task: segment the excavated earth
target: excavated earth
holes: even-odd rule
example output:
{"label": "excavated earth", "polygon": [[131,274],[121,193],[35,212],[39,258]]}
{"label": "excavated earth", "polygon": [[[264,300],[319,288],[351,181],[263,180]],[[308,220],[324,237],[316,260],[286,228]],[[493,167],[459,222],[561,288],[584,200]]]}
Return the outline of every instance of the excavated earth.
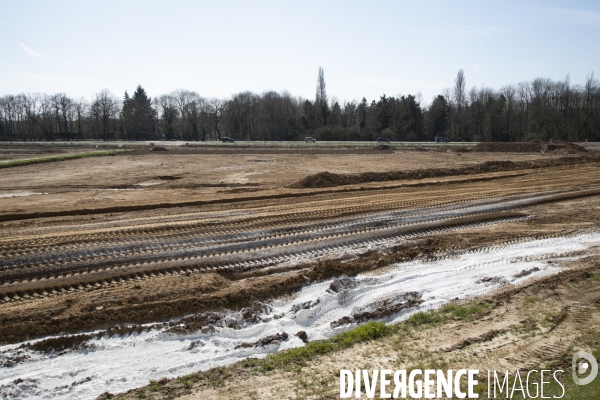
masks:
{"label": "excavated earth", "polygon": [[[600,159],[597,152],[584,152],[580,155],[472,153],[403,151],[332,154],[248,154],[233,158],[227,155],[190,154],[168,150],[10,168],[0,179],[1,188],[8,195],[0,198],[0,342],[5,345],[65,333],[77,334],[62,338],[49,338],[22,346],[39,351],[58,352],[86,348],[93,338],[144,332],[156,326],[170,327],[170,334],[206,332],[228,323],[223,310],[239,311],[238,323],[250,324],[271,299],[289,298],[308,284],[360,273],[376,273],[395,263],[428,259],[490,246],[500,247],[520,241],[568,236],[598,230],[600,214]],[[422,302],[416,293],[408,293],[402,303],[382,303],[369,310],[334,321],[337,326],[385,317]],[[351,284],[340,279],[329,291],[336,292]],[[269,343],[289,339],[282,335],[263,338]],[[462,341],[453,345],[457,349],[472,345]],[[322,173],[316,183],[306,176]],[[261,341],[244,343],[242,347],[258,346]],[[206,171],[205,176],[192,174],[193,170]],[[160,173],[149,168],[161,164]],[[348,174],[354,166],[359,175]],[[6,366],[23,360],[8,360]]]}
{"label": "excavated earth", "polygon": [[[175,202],[167,205],[152,203],[152,190],[146,191],[146,203],[141,211],[115,212],[101,208],[81,209],[57,217],[36,217],[28,213],[2,213],[9,221],[2,223],[0,231],[0,343],[12,343],[52,334],[102,328],[124,323],[136,324],[161,321],[191,313],[243,307],[296,291],[307,283],[342,275],[351,275],[400,260],[408,260],[462,247],[504,242],[519,237],[536,237],[574,231],[594,224],[599,209],[588,205],[596,202],[600,193],[599,160],[594,152],[582,157],[554,158],[493,162],[494,168],[468,167],[477,172],[463,177],[465,167],[454,169],[457,174],[430,179],[406,179],[380,185],[346,186],[325,191],[296,190],[273,194],[253,193],[231,199],[226,196],[192,206],[179,205],[177,189],[171,189]],[[40,180],[46,179],[48,169],[69,169],[75,180],[79,171],[68,168],[82,159],[60,163],[12,168],[2,179],[5,183],[21,170],[24,180],[36,179],[25,175],[33,169],[40,171]],[[584,207],[553,214],[558,205],[575,201],[583,202]],[[44,196],[26,196],[39,209],[45,205]],[[401,156],[417,161],[422,152],[404,152]],[[123,169],[135,157],[115,157]],[[47,212],[68,213],[51,206]],[[57,196],[69,197],[70,193],[61,193],[56,186]],[[9,205],[17,198],[0,198]],[[179,154],[172,154],[173,161],[179,162]]]}

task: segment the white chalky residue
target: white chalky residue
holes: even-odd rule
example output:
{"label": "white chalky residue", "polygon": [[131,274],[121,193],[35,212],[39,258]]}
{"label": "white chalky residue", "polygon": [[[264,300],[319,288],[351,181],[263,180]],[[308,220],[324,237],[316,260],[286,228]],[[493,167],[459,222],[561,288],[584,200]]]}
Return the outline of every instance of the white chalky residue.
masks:
{"label": "white chalky residue", "polygon": [[[163,329],[120,337],[105,338],[89,341],[97,348],[87,351],[72,351],[60,356],[19,349],[20,344],[0,347],[0,361],[19,352],[32,358],[0,370],[0,399],[27,398],[60,399],[92,399],[107,391],[115,393],[146,385],[150,379],[181,376],[196,371],[229,364],[250,356],[259,357],[284,349],[304,345],[294,334],[300,331],[306,331],[310,340],[327,338],[339,331],[331,328],[330,323],[384,298],[389,298],[413,291],[420,293],[423,301],[419,306],[390,317],[385,321],[399,321],[415,312],[438,307],[456,298],[462,299],[485,294],[498,288],[501,284],[493,281],[481,282],[480,278],[500,278],[510,284],[518,284],[525,280],[557,273],[561,269],[548,261],[562,260],[569,253],[585,250],[600,243],[600,234],[592,233],[575,237],[546,239],[515,244],[499,248],[490,248],[429,262],[417,261],[397,264],[380,275],[358,275],[354,279],[358,286],[339,294],[328,290],[332,280],[306,286],[291,300],[276,300],[271,302],[272,311],[262,316],[264,321],[240,329],[218,328],[214,334],[197,333],[181,336],[165,335]],[[289,339],[282,343],[259,348],[233,348],[243,342],[252,342],[283,331],[289,334]],[[536,267],[540,269],[522,278],[515,278],[516,274]],[[313,304],[310,308],[292,312],[292,307],[308,302]],[[188,349],[193,341],[197,342],[192,350]],[[23,382],[14,383],[19,377]]]}

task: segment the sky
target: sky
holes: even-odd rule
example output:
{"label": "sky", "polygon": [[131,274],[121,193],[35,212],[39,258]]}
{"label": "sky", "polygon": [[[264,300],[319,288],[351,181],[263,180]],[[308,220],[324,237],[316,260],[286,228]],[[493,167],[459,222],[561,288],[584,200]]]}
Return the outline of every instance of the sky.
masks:
{"label": "sky", "polygon": [[203,97],[227,98],[236,93],[248,90],[259,93],[269,90],[288,91],[295,96],[314,99],[319,66],[324,68],[328,97],[340,100],[378,99],[383,94],[390,96],[420,93],[425,105],[446,88],[452,87],[458,70],[464,69],[467,89],[484,86],[494,88],[542,77],[563,81],[569,73],[571,84],[583,84],[587,75],[593,71],[600,76],[600,1],[540,1],[532,0],[504,1],[310,1],[227,1],[130,1],[0,0],[0,95],[23,93],[66,93],[70,96],[91,98],[99,90],[108,89],[120,97],[140,85],[153,97],[181,88],[198,92]]}

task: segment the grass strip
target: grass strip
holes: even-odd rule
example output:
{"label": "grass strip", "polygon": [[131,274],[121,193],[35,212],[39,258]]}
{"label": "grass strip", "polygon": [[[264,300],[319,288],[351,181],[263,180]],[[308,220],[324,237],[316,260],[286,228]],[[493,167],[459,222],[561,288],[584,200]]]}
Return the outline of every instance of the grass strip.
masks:
{"label": "grass strip", "polygon": [[354,329],[341,333],[329,339],[310,342],[306,346],[302,347],[294,348],[268,355],[262,359],[254,359],[250,358],[240,362],[242,367],[251,369],[259,373],[264,373],[276,369],[287,369],[293,366],[304,366],[316,356],[329,354],[333,352],[345,349],[355,344],[392,335],[398,331],[398,325],[387,325],[382,322],[371,321]]}
{"label": "grass strip", "polygon": [[102,151],[82,153],[71,154],[39,158],[30,159],[22,160],[16,160],[4,162],[0,162],[0,169],[36,164],[69,160],[89,157],[112,156],[126,151],[124,150],[114,151]]}

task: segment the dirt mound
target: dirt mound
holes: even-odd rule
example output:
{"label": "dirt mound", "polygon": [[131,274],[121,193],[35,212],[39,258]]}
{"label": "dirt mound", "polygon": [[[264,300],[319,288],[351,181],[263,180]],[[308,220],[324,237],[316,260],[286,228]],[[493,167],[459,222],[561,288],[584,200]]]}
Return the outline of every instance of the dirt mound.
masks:
{"label": "dirt mound", "polygon": [[305,344],[308,344],[309,342],[308,336],[306,332],[304,331],[300,331],[296,333],[295,336],[299,337]]}
{"label": "dirt mound", "polygon": [[555,142],[547,143],[537,140],[533,140],[528,142],[487,142],[481,143],[474,147],[471,151],[480,152],[506,152],[529,153],[535,153],[558,152],[562,154],[574,154],[578,152],[586,152],[587,150],[581,146],[566,142]]}
{"label": "dirt mound", "polygon": [[92,334],[80,334],[82,335],[64,336],[54,338],[50,338],[39,341],[32,344],[28,343],[21,346],[27,348],[40,352],[62,351],[67,349],[74,350],[86,349],[92,347],[87,343],[95,336]]}
{"label": "dirt mound", "polygon": [[545,144],[541,143],[537,143],[505,142],[486,142],[476,145],[471,151],[480,152],[514,152],[537,153],[542,152],[545,148]]}
{"label": "dirt mound", "polygon": [[338,293],[347,289],[351,289],[354,288],[358,285],[355,280],[345,277],[338,279],[334,279],[334,280],[330,285],[329,289],[333,291],[334,292]]}
{"label": "dirt mound", "polygon": [[562,165],[569,165],[593,161],[598,161],[598,157],[566,157],[555,159],[516,162],[508,161],[489,161],[479,164],[457,168],[427,169],[408,171],[372,172],[367,172],[359,174],[337,174],[329,172],[321,172],[307,177],[289,186],[296,189],[333,187],[338,186],[358,184],[364,183],[419,179],[439,177],[469,175],[493,172],[507,171],[534,168],[539,168]]}
{"label": "dirt mound", "polygon": [[292,186],[298,188],[312,188],[329,187],[343,185],[345,184],[346,179],[344,179],[346,176],[329,172],[325,171],[327,172],[322,172],[309,176],[297,183]]}
{"label": "dirt mound", "polygon": [[375,147],[376,150],[390,150],[391,148],[392,147],[386,144],[380,144]]}

